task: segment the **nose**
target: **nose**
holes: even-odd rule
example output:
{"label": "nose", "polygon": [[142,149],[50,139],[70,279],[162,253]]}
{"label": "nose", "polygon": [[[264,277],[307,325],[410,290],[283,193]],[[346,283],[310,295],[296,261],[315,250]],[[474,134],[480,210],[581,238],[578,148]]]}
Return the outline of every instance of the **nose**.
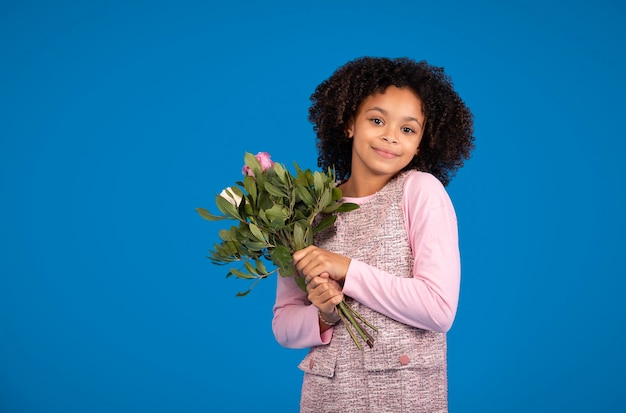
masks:
{"label": "nose", "polygon": [[397,139],[395,137],[391,136],[389,136],[385,135],[384,137],[383,135],[383,140],[387,142],[392,144],[396,144],[397,143]]}

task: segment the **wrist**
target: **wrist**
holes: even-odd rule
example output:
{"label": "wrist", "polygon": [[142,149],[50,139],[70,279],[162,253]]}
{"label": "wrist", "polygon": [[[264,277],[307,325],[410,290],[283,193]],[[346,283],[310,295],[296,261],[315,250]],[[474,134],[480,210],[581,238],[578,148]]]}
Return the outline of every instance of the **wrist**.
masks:
{"label": "wrist", "polygon": [[318,317],[322,323],[329,326],[333,326],[337,324],[340,320],[340,318],[336,310],[333,312],[329,314],[328,313],[324,313],[320,310],[318,308]]}

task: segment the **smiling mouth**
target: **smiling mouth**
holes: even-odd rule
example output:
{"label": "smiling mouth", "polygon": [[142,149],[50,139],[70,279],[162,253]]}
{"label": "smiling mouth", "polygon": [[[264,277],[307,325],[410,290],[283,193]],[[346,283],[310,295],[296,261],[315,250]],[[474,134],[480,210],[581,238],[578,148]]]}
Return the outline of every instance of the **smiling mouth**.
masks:
{"label": "smiling mouth", "polygon": [[398,155],[392,152],[388,151],[378,148],[374,148],[374,151],[382,157],[389,159],[397,157]]}

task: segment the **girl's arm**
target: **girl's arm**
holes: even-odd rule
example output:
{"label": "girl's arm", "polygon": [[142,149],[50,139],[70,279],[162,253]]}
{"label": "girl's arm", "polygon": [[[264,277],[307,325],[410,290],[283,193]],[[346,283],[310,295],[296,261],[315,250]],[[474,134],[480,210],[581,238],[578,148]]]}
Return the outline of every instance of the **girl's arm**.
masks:
{"label": "girl's arm", "polygon": [[399,277],[356,260],[351,260],[345,279],[343,293],[357,300],[378,312],[403,323],[427,330],[445,332],[451,328],[457,310],[460,282],[460,257],[458,245],[458,233],[456,217],[451,201],[440,182],[430,174],[414,173],[408,177],[404,187],[403,208],[409,242],[414,255],[414,266],[411,278]]}
{"label": "girl's arm", "polygon": [[277,342],[284,347],[300,349],[329,343],[332,336],[332,326],[321,332],[318,310],[307,298],[307,293],[301,290],[292,277],[277,276],[277,283],[276,300],[273,309],[272,329]]}

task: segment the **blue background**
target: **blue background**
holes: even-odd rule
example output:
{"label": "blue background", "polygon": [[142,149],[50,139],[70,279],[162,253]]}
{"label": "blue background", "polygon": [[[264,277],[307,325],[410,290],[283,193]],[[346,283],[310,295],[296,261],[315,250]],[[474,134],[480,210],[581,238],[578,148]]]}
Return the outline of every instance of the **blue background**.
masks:
{"label": "blue background", "polygon": [[318,84],[349,59],[366,55],[414,58],[444,67],[475,116],[476,151],[448,188],[458,213],[463,265],[462,292],[457,318],[449,336],[450,409],[454,412],[618,411],[624,403],[625,338],[624,203],[624,80],[625,7],[616,1],[573,2],[529,1],[520,2],[316,1],[307,5],[269,0],[265,2],[138,1],[40,2],[2,2],[0,13],[0,412],[297,412],[301,375],[296,366],[305,351],[280,348],[270,330],[275,280],[260,283],[247,298],[234,297],[248,283],[224,277],[224,270],[204,258],[222,225],[201,220],[194,208],[214,208],[214,195],[239,178],[244,152],[269,151],[275,161],[316,168],[315,138],[307,118],[308,98]]}

